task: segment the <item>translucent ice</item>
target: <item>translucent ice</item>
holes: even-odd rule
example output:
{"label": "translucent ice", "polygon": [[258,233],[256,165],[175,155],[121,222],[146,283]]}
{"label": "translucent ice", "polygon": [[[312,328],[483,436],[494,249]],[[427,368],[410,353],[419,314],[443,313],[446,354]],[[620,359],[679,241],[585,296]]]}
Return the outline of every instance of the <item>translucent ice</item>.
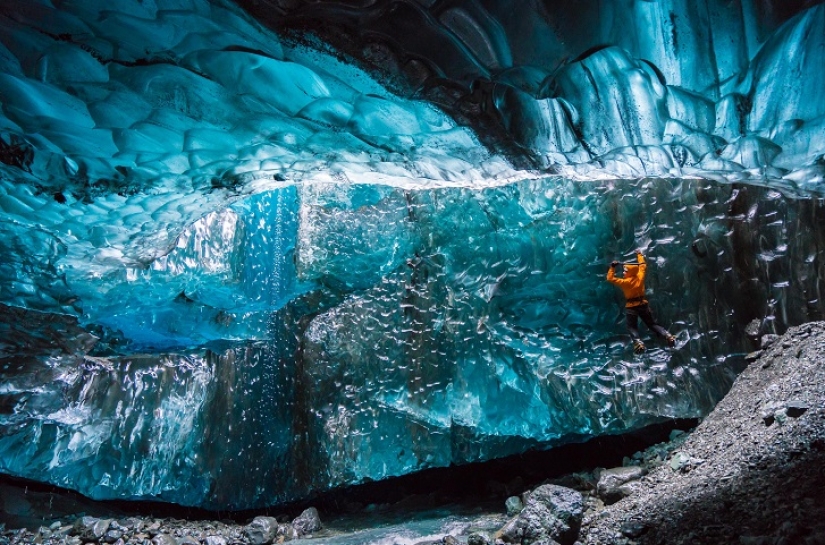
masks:
{"label": "translucent ice", "polygon": [[[371,185],[316,185],[267,193],[195,225],[166,259],[122,282],[109,307],[96,307],[101,323],[119,324],[127,339],[98,331],[98,341],[71,320],[44,319],[42,312],[3,309],[0,330],[8,340],[3,375],[0,463],[4,472],[57,483],[99,498],[152,498],[217,508],[246,508],[299,498],[311,492],[433,467],[488,459],[675,418],[702,416],[726,392],[752,343],[741,331],[754,320],[762,333],[824,315],[818,300],[821,234],[807,229],[822,214],[821,206],[809,200],[789,200],[770,189],[691,181],[654,179],[590,184],[548,177],[489,189],[412,190]],[[679,338],[679,351],[665,351],[652,338],[648,355],[634,358],[627,346],[620,295],[604,279],[608,261],[628,255],[640,245],[650,258],[648,293],[658,317]],[[163,354],[83,356],[105,344],[111,352],[132,342],[164,347],[160,334],[171,340],[192,335],[212,348]],[[233,284],[250,299],[244,307],[281,310],[239,316],[226,299],[209,297]],[[175,307],[162,303],[166,284],[182,290]],[[286,206],[296,210],[295,216],[274,221]],[[49,343],[65,334],[62,349]],[[354,268],[342,266],[346,255]]]}

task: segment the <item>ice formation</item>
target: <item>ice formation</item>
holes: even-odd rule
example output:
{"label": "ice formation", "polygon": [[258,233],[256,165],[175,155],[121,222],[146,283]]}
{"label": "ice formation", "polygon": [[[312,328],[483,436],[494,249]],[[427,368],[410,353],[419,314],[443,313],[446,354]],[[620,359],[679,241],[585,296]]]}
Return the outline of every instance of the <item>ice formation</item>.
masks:
{"label": "ice formation", "polygon": [[[825,4],[806,2],[639,1],[527,2],[517,14],[507,2],[239,2],[196,0],[115,1],[5,1],[0,8],[0,376],[0,472],[67,486],[95,498],[148,498],[221,509],[240,509],[287,501],[335,487],[436,467],[482,460],[640,427],[666,418],[702,416],[725,393],[757,335],[823,316],[821,201],[825,163]],[[658,317],[679,335],[681,349],[634,358],[626,348],[619,294],[603,280],[607,262],[643,247],[651,261],[648,289]]]}

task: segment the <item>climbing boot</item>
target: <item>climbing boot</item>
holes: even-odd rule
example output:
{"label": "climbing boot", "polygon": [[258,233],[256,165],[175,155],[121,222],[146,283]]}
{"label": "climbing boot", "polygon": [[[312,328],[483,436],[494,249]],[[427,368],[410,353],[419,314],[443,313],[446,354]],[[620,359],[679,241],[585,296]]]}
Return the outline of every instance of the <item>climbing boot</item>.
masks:
{"label": "climbing boot", "polygon": [[636,354],[640,354],[644,352],[646,348],[644,344],[641,340],[637,339],[633,341],[633,345],[634,351]]}
{"label": "climbing boot", "polygon": [[671,347],[675,346],[676,342],[676,339],[674,335],[668,334],[666,337],[666,341],[668,346]]}

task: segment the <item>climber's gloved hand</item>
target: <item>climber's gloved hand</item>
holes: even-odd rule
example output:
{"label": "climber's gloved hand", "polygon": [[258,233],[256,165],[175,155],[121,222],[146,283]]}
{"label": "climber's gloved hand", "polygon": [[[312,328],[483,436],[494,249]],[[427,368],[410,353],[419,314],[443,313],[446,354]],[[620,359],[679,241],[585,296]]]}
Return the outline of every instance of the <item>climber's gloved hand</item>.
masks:
{"label": "climber's gloved hand", "polygon": [[619,266],[619,262],[618,261],[614,261],[609,265],[613,268],[615,268]]}

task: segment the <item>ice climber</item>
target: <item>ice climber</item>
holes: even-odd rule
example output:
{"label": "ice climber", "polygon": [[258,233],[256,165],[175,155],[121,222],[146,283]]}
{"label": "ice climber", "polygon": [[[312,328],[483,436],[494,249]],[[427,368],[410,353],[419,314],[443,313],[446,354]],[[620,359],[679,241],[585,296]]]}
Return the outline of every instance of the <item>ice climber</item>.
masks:
{"label": "ice climber", "polygon": [[638,329],[638,318],[641,317],[646,326],[667,342],[669,346],[675,346],[675,337],[659,324],[655,320],[645,295],[645,287],[644,283],[647,265],[643,254],[638,249],[636,253],[637,264],[625,263],[623,269],[623,278],[616,277],[615,271],[621,264],[617,261],[612,262],[607,274],[607,281],[619,287],[622,291],[626,299],[625,309],[626,313],[626,322],[633,344],[634,351],[638,354],[644,352],[645,346],[641,340]]}

